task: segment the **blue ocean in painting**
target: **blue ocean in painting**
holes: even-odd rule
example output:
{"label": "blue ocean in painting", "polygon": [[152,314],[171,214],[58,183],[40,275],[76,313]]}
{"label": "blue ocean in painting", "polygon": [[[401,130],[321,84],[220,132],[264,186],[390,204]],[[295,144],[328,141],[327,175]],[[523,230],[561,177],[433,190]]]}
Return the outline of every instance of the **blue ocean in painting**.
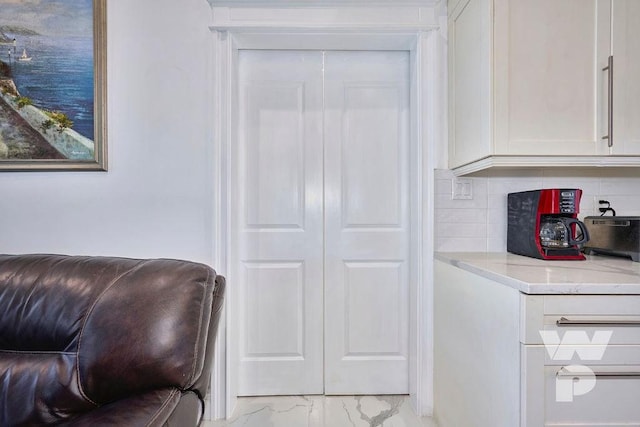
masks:
{"label": "blue ocean in painting", "polygon": [[[0,53],[0,58],[5,62],[10,63],[14,81],[21,95],[30,98],[35,106],[46,110],[63,112],[74,122],[72,129],[93,140],[94,136],[93,117],[94,119],[93,38],[63,37],[31,36],[6,34],[12,38],[16,37],[16,47],[3,46],[5,51]],[[18,61],[24,50],[32,60],[28,61]]]}

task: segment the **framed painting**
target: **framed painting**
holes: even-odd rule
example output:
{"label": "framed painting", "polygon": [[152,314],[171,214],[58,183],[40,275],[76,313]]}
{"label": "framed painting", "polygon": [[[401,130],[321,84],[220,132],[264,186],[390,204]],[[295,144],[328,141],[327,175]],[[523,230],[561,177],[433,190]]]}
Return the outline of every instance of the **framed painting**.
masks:
{"label": "framed painting", "polygon": [[107,170],[106,63],[106,0],[0,0],[0,114],[0,171],[87,170]]}

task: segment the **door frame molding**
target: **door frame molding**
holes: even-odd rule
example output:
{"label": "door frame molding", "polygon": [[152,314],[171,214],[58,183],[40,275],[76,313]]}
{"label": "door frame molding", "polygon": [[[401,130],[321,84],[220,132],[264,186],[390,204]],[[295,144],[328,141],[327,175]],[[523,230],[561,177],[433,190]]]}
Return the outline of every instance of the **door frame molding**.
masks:
{"label": "door frame molding", "polygon": [[437,164],[438,148],[446,138],[446,79],[446,44],[436,12],[430,22],[392,27],[386,24],[349,25],[345,27],[296,26],[290,22],[283,26],[279,23],[270,27],[255,21],[231,25],[225,20],[210,27],[214,37],[213,115],[214,137],[213,145],[215,184],[213,238],[214,264],[220,274],[227,276],[229,285],[215,350],[211,392],[209,399],[212,417],[218,419],[231,416],[237,399],[237,317],[238,294],[230,274],[231,234],[230,224],[231,210],[231,148],[237,139],[235,134],[237,99],[238,51],[242,49],[401,50],[410,53],[411,181],[410,189],[411,205],[411,228],[410,257],[412,265],[410,276],[409,351],[409,387],[412,406],[419,416],[431,415],[433,411],[433,252],[434,230],[434,170]]}

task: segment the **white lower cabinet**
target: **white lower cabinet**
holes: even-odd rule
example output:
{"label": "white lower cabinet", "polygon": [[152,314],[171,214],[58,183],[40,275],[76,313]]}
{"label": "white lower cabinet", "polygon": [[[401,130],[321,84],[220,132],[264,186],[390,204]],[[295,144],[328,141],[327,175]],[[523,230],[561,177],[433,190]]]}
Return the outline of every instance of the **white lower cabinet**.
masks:
{"label": "white lower cabinet", "polygon": [[550,426],[619,427],[640,426],[640,406],[637,401],[640,394],[640,346],[610,346],[601,361],[587,361],[583,360],[563,361],[551,360],[544,346],[522,345],[521,356],[522,364],[521,409],[521,426]]}
{"label": "white lower cabinet", "polygon": [[[526,295],[510,287],[440,261],[436,261],[435,302],[434,413],[440,427],[472,426],[477,427],[554,427],[558,426],[621,427],[640,426],[640,295]],[[518,348],[517,354],[512,351],[515,344]]]}

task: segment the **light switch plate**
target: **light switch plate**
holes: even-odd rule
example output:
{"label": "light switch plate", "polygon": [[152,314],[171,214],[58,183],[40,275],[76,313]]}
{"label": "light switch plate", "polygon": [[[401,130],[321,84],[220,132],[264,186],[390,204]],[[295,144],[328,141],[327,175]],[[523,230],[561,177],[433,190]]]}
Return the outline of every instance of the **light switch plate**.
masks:
{"label": "light switch plate", "polygon": [[452,181],[452,200],[469,200],[473,199],[473,183],[472,179],[468,178],[461,178],[455,177]]}

